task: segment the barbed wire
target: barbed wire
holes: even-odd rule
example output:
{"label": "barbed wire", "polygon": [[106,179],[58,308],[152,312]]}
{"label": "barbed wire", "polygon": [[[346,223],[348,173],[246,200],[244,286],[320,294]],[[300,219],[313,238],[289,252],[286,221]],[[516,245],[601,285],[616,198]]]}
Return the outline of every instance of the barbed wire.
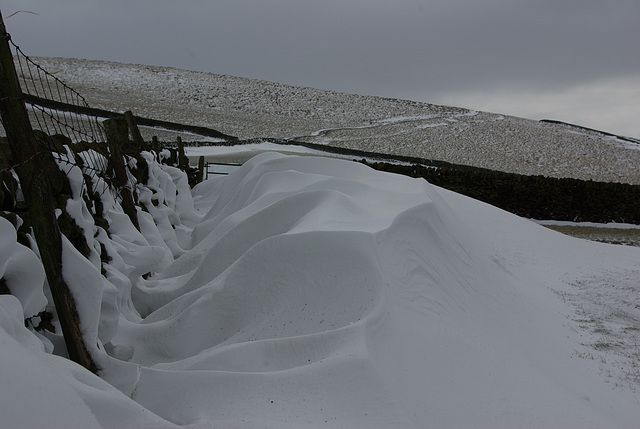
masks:
{"label": "barbed wire", "polygon": [[[42,156],[49,155],[50,155],[50,152],[39,151],[32,154],[29,157],[14,165],[11,165],[7,167],[3,168],[0,169],[0,173],[7,172],[24,165],[31,161],[37,156],[42,155]],[[8,158],[5,154],[5,158],[8,159]]]}

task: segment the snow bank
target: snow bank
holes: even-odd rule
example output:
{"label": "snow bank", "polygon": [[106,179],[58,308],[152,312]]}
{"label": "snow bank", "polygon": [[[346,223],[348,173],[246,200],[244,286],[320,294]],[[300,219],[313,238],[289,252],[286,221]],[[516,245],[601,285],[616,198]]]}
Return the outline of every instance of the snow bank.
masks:
{"label": "snow bank", "polygon": [[[611,391],[591,363],[574,357],[581,341],[566,319],[567,309],[551,290],[562,287],[564,271],[583,275],[588,268],[571,265],[592,258],[591,250],[608,261],[616,249],[570,240],[506,213],[431,186],[424,181],[380,173],[347,161],[265,154],[253,159],[227,178],[203,184],[193,192],[211,202],[212,208],[192,232],[192,248],[161,273],[138,285],[136,305],[144,305],[145,321],[121,331],[112,343],[134,349],[130,361],[142,366],[133,398],[173,423],[199,425],[212,420],[223,426],[301,427],[328,422],[335,426],[370,427],[472,426],[476,427],[554,425],[569,426],[627,424],[639,415],[632,395]],[[631,251],[617,266],[629,265],[638,252]],[[547,263],[557,268],[540,271]]]}
{"label": "snow bank", "polygon": [[25,328],[21,314],[22,310],[20,302],[14,296],[2,295],[0,299],[0,349],[2,354],[0,400],[0,421],[3,428],[18,428],[45,427],[53,429],[80,428],[120,428],[125,427],[150,428],[169,428],[174,426],[151,413],[106,382],[68,360],[57,356],[45,353],[40,340],[31,332]]}
{"label": "snow bank", "polygon": [[[101,376],[125,393],[121,394],[101,380],[37,348],[37,338],[21,324],[20,303],[13,297],[2,298],[12,316],[0,320],[3,360],[15,360],[12,390],[2,387],[3,400],[21,396],[38,380],[67,392],[61,419],[70,426],[167,426],[172,423],[189,427],[479,427],[631,427],[637,423],[640,413],[634,390],[617,387],[602,372],[601,362],[586,358],[590,334],[573,321],[572,309],[557,297],[582,278],[627,276],[640,271],[640,249],[574,240],[489,206],[411,178],[373,171],[364,165],[341,160],[267,153],[257,156],[229,175],[204,182],[188,194],[179,172],[152,164],[149,190],[141,191],[141,201],[156,208],[140,214],[142,234],[114,207],[108,212],[112,237],[95,235],[112,259],[105,269],[112,292],[104,296],[115,303],[101,308],[111,319],[109,333],[97,332],[104,345]],[[51,409],[26,416],[28,404],[10,413],[13,424],[47,421]],[[34,360],[66,370],[29,372]],[[4,415],[5,401],[0,401],[0,415]]]}
{"label": "snow bank", "polygon": [[17,242],[16,230],[12,224],[0,216],[0,278],[4,278],[9,291],[21,301],[25,319],[37,315],[48,303],[43,291],[45,276],[44,269],[36,255],[31,250]]}

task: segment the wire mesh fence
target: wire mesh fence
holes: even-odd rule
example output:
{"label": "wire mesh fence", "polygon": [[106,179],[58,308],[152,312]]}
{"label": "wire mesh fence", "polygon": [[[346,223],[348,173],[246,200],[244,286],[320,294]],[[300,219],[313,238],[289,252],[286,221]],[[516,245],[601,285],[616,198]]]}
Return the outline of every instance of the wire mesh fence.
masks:
{"label": "wire mesh fence", "polygon": [[41,104],[37,104],[33,101],[39,99],[58,102],[60,106],[64,104],[89,108],[89,105],[84,97],[53,74],[43,68],[24,53],[17,45],[10,41],[14,51],[14,63],[22,91],[26,95],[32,97],[25,97],[25,102],[32,112],[36,122],[31,124],[34,129],[38,129],[50,135],[61,134],[66,136],[75,142],[83,141],[90,142],[98,142],[105,141],[105,133],[97,117],[46,107]]}
{"label": "wire mesh fence", "polygon": [[[32,129],[42,131],[49,151],[48,155],[52,155],[68,176],[73,168],[81,168],[83,175],[94,181],[101,179],[109,185],[101,191],[112,188],[111,169],[109,163],[110,155],[106,145],[107,138],[99,117],[88,113],[78,113],[78,111],[90,111],[91,107],[83,96],[52,73],[46,70],[27,55],[11,39],[7,32],[6,37],[9,43],[17,79]],[[28,162],[30,159],[12,160],[17,165]],[[133,187],[130,180],[125,186]],[[64,149],[65,144],[74,150]],[[3,170],[14,168],[10,165]]]}

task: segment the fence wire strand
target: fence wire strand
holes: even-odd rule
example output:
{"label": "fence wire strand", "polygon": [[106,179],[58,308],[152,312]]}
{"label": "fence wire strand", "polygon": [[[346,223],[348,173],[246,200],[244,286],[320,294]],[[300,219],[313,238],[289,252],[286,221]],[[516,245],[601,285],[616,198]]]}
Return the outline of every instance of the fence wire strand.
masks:
{"label": "fence wire strand", "polygon": [[[89,108],[89,105],[84,97],[57,77],[43,68],[29,57],[14,43],[10,41],[15,50],[14,63],[17,62],[20,82],[23,93],[41,98],[71,105]],[[31,103],[26,101],[34,114],[39,128],[48,134],[63,134],[75,142],[85,141],[90,142],[105,141],[105,135],[101,125],[96,117],[59,110],[50,109]]]}
{"label": "fence wire strand", "polygon": [[[59,153],[56,158],[60,164],[68,164],[67,176],[74,166],[80,167],[85,175],[89,176],[89,182],[97,178],[104,179],[109,185],[107,189],[113,188],[112,180],[109,176],[108,153],[98,147],[102,143],[106,142],[106,134],[98,117],[86,114],[65,110],[63,105],[85,108],[91,108],[82,95],[27,56],[8,36],[7,38],[14,51],[14,64],[23,96],[31,121],[32,128],[39,130],[50,136],[62,135],[70,139],[73,144],[83,143],[90,143],[81,151],[81,155],[73,156],[68,153]],[[132,189],[134,185],[130,180],[126,187]],[[50,147],[51,151],[56,151],[55,147]]]}

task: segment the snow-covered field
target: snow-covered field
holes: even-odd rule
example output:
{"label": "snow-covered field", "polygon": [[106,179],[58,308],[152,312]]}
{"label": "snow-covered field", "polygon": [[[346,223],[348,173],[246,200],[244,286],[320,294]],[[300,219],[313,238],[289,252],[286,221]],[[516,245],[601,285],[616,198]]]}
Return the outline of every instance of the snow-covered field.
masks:
{"label": "snow-covered field", "polygon": [[[357,427],[370,428],[407,427],[504,428],[508,427],[629,428],[640,422],[640,330],[640,248],[594,243],[565,236],[495,208],[414,179],[379,172],[346,160],[267,153],[255,157],[229,175],[205,181],[190,192],[183,173],[151,162],[149,188],[139,188],[140,200],[150,211],[139,211],[141,234],[106,191],[103,195],[110,236],[81,207],[80,175],[70,171],[74,197],[67,206],[93,249],[87,261],[65,240],[65,277],[81,303],[81,321],[102,375],[101,379],[50,352],[63,353],[58,336],[25,328],[24,318],[33,316],[48,304],[44,275],[34,253],[17,243],[12,225],[0,218],[0,273],[15,296],[0,295],[0,422],[5,428],[133,427],[244,428]],[[107,252],[111,259],[101,277],[99,252]]]}
{"label": "snow-covered field", "polygon": [[[243,138],[268,137],[299,140],[336,146],[439,160],[517,173],[640,184],[640,145],[599,133],[565,125],[547,123],[490,113],[403,100],[355,95],[208,73],[187,71],[173,68],[120,64],[107,62],[53,58],[34,58],[37,62],[84,95],[91,106],[116,111],[131,110],[139,116],[213,128],[227,134]],[[148,130],[149,134],[158,134],[161,139],[173,137],[156,130]]]}
{"label": "snow-covered field", "polygon": [[[216,148],[215,156],[243,157],[245,164],[227,176],[215,176],[190,191],[184,173],[149,160],[150,183],[138,188],[139,200],[148,210],[139,210],[140,233],[107,191],[101,195],[109,231],[95,224],[83,200],[82,174],[75,166],[68,171],[73,197],[66,206],[93,251],[87,260],[64,240],[64,275],[78,302],[85,339],[101,371],[99,378],[66,359],[61,335],[33,330],[39,312],[53,305],[37,254],[18,243],[13,225],[0,217],[0,275],[13,295],[0,295],[0,427],[95,428],[204,428],[397,427],[472,428],[543,427],[582,428],[636,427],[640,419],[640,248],[591,242],[566,236],[495,208],[416,179],[379,172],[351,161],[319,157],[307,149],[287,147],[306,156],[288,156],[271,152],[282,147],[260,144],[241,148]],[[239,137],[298,137],[306,141],[482,165],[499,160],[503,170],[640,183],[637,168],[640,152],[633,143],[570,127],[453,108],[323,91],[171,69],[75,60],[39,59],[45,67],[86,95],[91,105],[112,110],[133,110],[137,115],[211,127]],[[211,149],[191,148],[191,155],[212,155]],[[107,265],[100,262],[103,251],[111,258]]]}

